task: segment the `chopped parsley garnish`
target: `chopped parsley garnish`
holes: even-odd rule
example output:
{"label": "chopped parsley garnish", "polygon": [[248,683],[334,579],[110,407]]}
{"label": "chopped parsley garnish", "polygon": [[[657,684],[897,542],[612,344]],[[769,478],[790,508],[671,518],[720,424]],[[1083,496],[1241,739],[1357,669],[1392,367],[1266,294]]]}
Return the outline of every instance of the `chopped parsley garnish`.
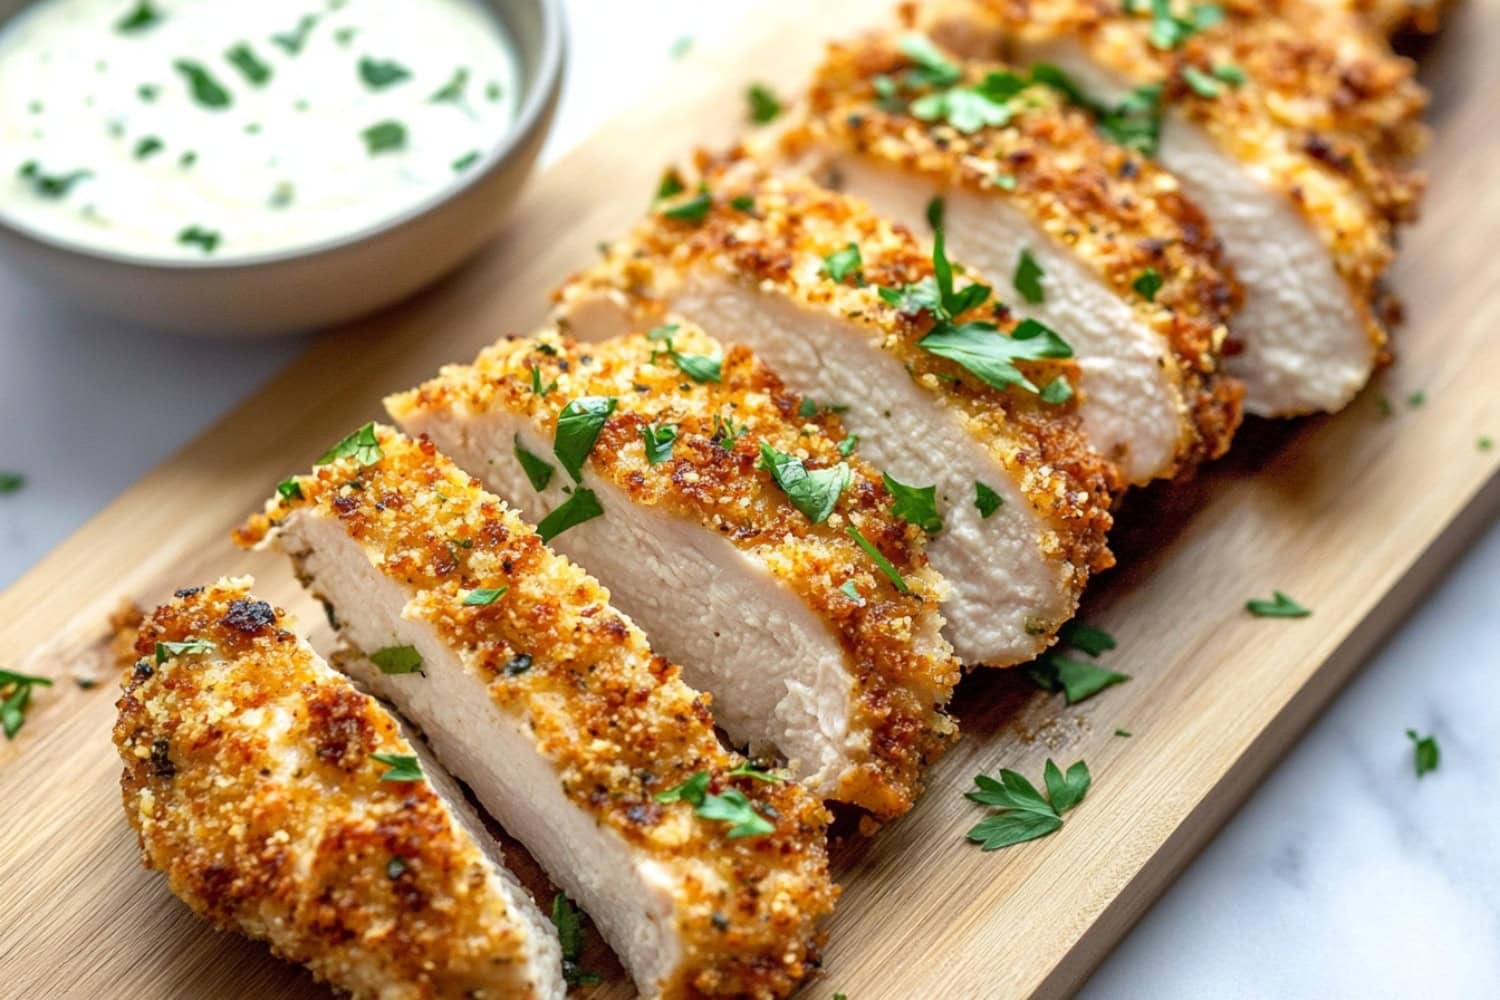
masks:
{"label": "chopped parsley garnish", "polygon": [[522,446],[517,435],[514,440],[514,446],[517,459],[534,490],[540,492],[546,489],[555,471],[554,467],[544,459]]}
{"label": "chopped parsley garnish", "polygon": [[298,480],[294,477],[279,482],[276,487],[278,495],[284,500],[300,500],[305,498]]}
{"label": "chopped parsley garnish", "polygon": [[1046,84],[1062,92],[1069,101],[1092,115],[1100,132],[1111,141],[1149,156],[1154,155],[1160,138],[1162,86],[1158,83],[1140,85],[1132,90],[1116,106],[1107,105],[1086,94],[1065,72],[1055,65],[1042,63],[1032,67],[1032,81]]}
{"label": "chopped parsley garnish", "polygon": [[1122,728],[1117,728],[1114,732],[1115,737],[1128,738],[1133,737],[1133,733]]}
{"label": "chopped parsley garnish", "polygon": [[842,283],[846,277],[853,274],[857,276],[862,266],[862,260],[859,248],[855,243],[849,243],[846,247],[829,255],[824,258],[823,270],[833,281]]}
{"label": "chopped parsley garnish", "polygon": [[160,138],[155,136],[145,136],[136,143],[133,154],[137,160],[143,160],[160,151],[165,147]]}
{"label": "chopped parsley garnish", "polygon": [[763,83],[753,83],[747,88],[746,95],[750,120],[758,124],[765,124],[777,118],[782,113],[782,104],[775,94]]}
{"label": "chopped parsley garnish", "polygon": [[570,401],[562,410],[557,421],[554,445],[554,453],[576,483],[580,480],[582,467],[591,452],[606,421],[617,405],[616,397],[585,396]]}
{"label": "chopped parsley garnish", "polygon": [[423,780],[423,776],[417,756],[392,753],[372,753],[371,758],[389,767],[380,777],[380,781],[399,782],[407,782]]}
{"label": "chopped parsley garnish", "polygon": [[557,385],[557,380],[555,379],[543,384],[539,366],[530,367],[530,379],[531,389],[534,395],[545,398]]}
{"label": "chopped parsley garnish", "polygon": [[1071,620],[1059,630],[1059,637],[1062,642],[1079,650],[1092,657],[1096,657],[1107,651],[1117,648],[1117,643],[1113,636],[1105,630]]}
{"label": "chopped parsley garnish", "polygon": [[497,588],[477,588],[470,591],[465,596],[462,602],[464,606],[482,607],[492,605],[497,599],[508,591],[508,586],[502,586]]}
{"label": "chopped parsley garnish", "polygon": [[976,494],[975,505],[983,520],[988,518],[1003,505],[1004,500],[995,490],[983,483],[975,481]]}
{"label": "chopped parsley garnish", "polygon": [[985,127],[1000,127],[1009,123],[1013,115],[1010,100],[1027,87],[1027,82],[1015,74],[1007,71],[991,71],[975,86],[953,86],[921,96],[910,104],[912,116],[924,121],[943,121],[960,133],[971,134]]}
{"label": "chopped parsley garnish", "polygon": [[960,68],[942,54],[929,38],[919,34],[906,34],[898,42],[900,52],[918,66],[908,74],[913,85],[921,86],[945,87],[958,83],[962,76]]}
{"label": "chopped parsley garnish", "polygon": [[851,434],[838,442],[837,448],[842,456],[847,457],[853,453],[858,443],[858,435]]}
{"label": "chopped parsley garnish", "polygon": [[155,643],[154,652],[155,664],[160,665],[166,663],[169,659],[180,656],[203,655],[213,653],[215,646],[207,640],[190,638],[180,642],[169,642],[165,641]]}
{"label": "chopped parsley garnish", "polygon": [[554,896],[551,914],[551,919],[557,932],[561,948],[562,966],[565,981],[570,987],[598,985],[602,978],[595,973],[580,969],[578,965],[583,949],[583,933],[582,918],[565,894],[559,893]]}
{"label": "chopped parsley garnish", "polygon": [[1418,778],[1438,768],[1441,756],[1439,746],[1434,736],[1419,737],[1418,733],[1412,729],[1407,729],[1406,734],[1413,744],[1415,772]]}
{"label": "chopped parsley garnish", "polygon": [[205,254],[211,254],[216,250],[221,240],[221,235],[218,231],[195,225],[182,229],[177,236],[177,243],[184,245],[197,245]]}
{"label": "chopped parsley garnish", "polygon": [[667,353],[681,371],[695,381],[701,383],[719,383],[722,378],[722,358],[699,355],[682,354],[669,346]]}
{"label": "chopped parsley garnish", "polygon": [[75,185],[93,176],[91,171],[80,169],[64,174],[49,175],[43,172],[39,164],[34,160],[29,160],[19,168],[18,176],[28,182],[34,193],[42,197],[56,199],[64,198]]}
{"label": "chopped parsley garnish", "polygon": [[[1196,4],[1190,10],[1186,18],[1176,16],[1171,11],[1171,0],[1149,0],[1149,9],[1152,21],[1149,36],[1151,43],[1155,48],[1166,51],[1174,50],[1193,35],[1221,22],[1224,17],[1223,9],[1216,4]],[[1127,0],[1126,9],[1133,12],[1142,9],[1141,0]]]}
{"label": "chopped parsley garnish", "polygon": [[1047,691],[1064,693],[1067,704],[1072,705],[1087,699],[1108,687],[1130,680],[1129,675],[1110,670],[1088,662],[1047,653],[1026,668],[1027,676],[1039,687]]}
{"label": "chopped parsley garnish", "polygon": [[48,687],[53,686],[53,681],[47,678],[23,674],[7,670],[0,670],[0,726],[8,740],[14,739],[24,723],[33,687],[40,685]]}
{"label": "chopped parsley garnish", "polygon": [[713,429],[710,440],[714,444],[726,451],[732,451],[738,440],[748,431],[742,422],[737,422],[730,416],[721,413],[714,414],[713,423]]}
{"label": "chopped parsley garnish", "polygon": [[861,607],[865,606],[866,602],[862,595],[860,594],[854,581],[849,579],[838,589],[846,596],[858,606]]}
{"label": "chopped parsley garnish", "polygon": [[[1493,450],[1494,446],[1494,440],[1488,436],[1481,435],[1476,442],[1476,446],[1480,451],[1485,452]],[[0,477],[0,484],[3,484],[3,477]],[[3,488],[0,488],[0,492],[4,492]]]}
{"label": "chopped parsley garnish", "polygon": [[371,466],[380,461],[383,454],[375,429],[375,424],[371,422],[364,425],[357,430],[341,440],[316,460],[314,464],[318,466],[330,464],[344,458],[353,457],[360,466]]}
{"label": "chopped parsley garnish", "polygon": [[473,150],[455,159],[451,164],[452,170],[456,173],[460,173],[472,166],[480,160],[482,154],[477,150]]}
{"label": "chopped parsley garnish", "polygon": [[1156,267],[1147,267],[1132,283],[1132,289],[1142,296],[1147,302],[1154,302],[1156,295],[1164,283],[1162,277]]}
{"label": "chopped parsley garnish", "polygon": [[1213,77],[1236,88],[1243,86],[1247,79],[1245,73],[1238,66],[1231,64],[1216,64],[1211,70]]}
{"label": "chopped parsley garnish", "polygon": [[943,521],[936,508],[936,486],[916,487],[903,484],[887,474],[883,474],[884,484],[895,501],[893,511],[896,516],[913,524],[929,534],[935,534],[943,529]]}
{"label": "chopped parsley garnish", "polygon": [[641,427],[641,433],[648,464],[655,466],[671,458],[673,447],[678,436],[678,428],[671,424],[660,425],[653,423]]}
{"label": "chopped parsley garnish", "polygon": [[407,128],[400,122],[388,119],[377,123],[363,130],[361,135],[366,145],[367,153],[372,156],[385,152],[398,151],[405,148],[407,139]]}
{"label": "chopped parsley garnish", "polygon": [[679,174],[675,168],[669,168],[663,172],[659,181],[654,200],[658,201],[670,198],[687,190]]}
{"label": "chopped parsley garnish", "polygon": [[910,589],[896,568],[854,525],[849,525],[846,529],[846,534],[853,539],[878,566],[901,594],[910,594]]}
{"label": "chopped parsley garnish", "polygon": [[1193,93],[1200,97],[1207,99],[1214,99],[1218,97],[1221,91],[1220,83],[1212,76],[1191,65],[1184,65],[1181,70],[1183,79]]}
{"label": "chopped parsley garnish", "polygon": [[1030,304],[1041,304],[1045,298],[1045,292],[1041,283],[1044,273],[1027,248],[1021,248],[1013,278],[1013,287]]}
{"label": "chopped parsley garnish", "polygon": [[188,85],[191,97],[204,108],[221,109],[229,106],[232,102],[230,94],[209,72],[202,64],[191,60],[180,59],[174,62],[174,67],[183,77]]}
{"label": "chopped parsley garnish", "polygon": [[305,46],[312,30],[317,22],[317,15],[309,14],[303,16],[292,30],[288,32],[275,34],[271,36],[272,41],[289,55],[294,56],[299,54]]}
{"label": "chopped parsley garnish", "polygon": [[428,98],[429,103],[448,103],[459,104],[463,102],[470,74],[466,67],[459,67],[454,72],[453,76],[440,88]]}
{"label": "chopped parsley garnish", "polygon": [[417,650],[412,645],[403,645],[383,648],[372,653],[369,658],[384,674],[403,674],[420,672],[423,664],[421,657]]}
{"label": "chopped parsley garnish", "polygon": [[682,783],[655,795],[656,802],[667,804],[680,801],[692,804],[698,817],[728,823],[727,839],[766,835],[774,831],[774,825],[758,812],[743,793],[732,788],[720,794],[708,793],[710,774],[701,770]]}
{"label": "chopped parsley garnish", "polygon": [[1074,391],[1070,382],[1063,376],[1058,376],[1041,389],[1040,396],[1042,401],[1059,406],[1073,397]]}
{"label": "chopped parsley garnish", "polygon": [[151,84],[140,84],[137,89],[137,94],[140,100],[147,103],[152,103],[160,96],[160,89],[157,85]]}
{"label": "chopped parsley garnish", "polygon": [[365,56],[360,59],[358,66],[359,77],[364,84],[373,90],[380,90],[400,83],[412,77],[410,71],[401,64],[393,60],[381,59]]}
{"label": "chopped parsley garnish", "polygon": [[693,197],[663,210],[661,214],[665,217],[673,220],[694,223],[701,223],[707,216],[712,206],[712,197],[705,186],[700,186],[699,190]]}
{"label": "chopped parsley garnish", "polygon": [[1258,617],[1295,618],[1309,617],[1312,611],[1280,591],[1274,591],[1272,600],[1254,599],[1247,601],[1246,608],[1250,613]]}
{"label": "chopped parsley garnish", "polygon": [[1045,798],[1025,777],[1010,769],[1000,769],[1000,781],[982,774],[974,778],[978,791],[966,793],[966,799],[1000,810],[983,820],[968,832],[967,838],[989,851],[1040,838],[1054,832],[1063,825],[1062,815],[1078,805],[1084,798],[1091,784],[1091,776],[1085,763],[1079,760],[1064,773],[1049,757],[1043,771],[1047,794]]}
{"label": "chopped parsley garnish", "polygon": [[779,451],[765,442],[760,443],[761,458],[758,467],[769,471],[777,484],[787,495],[794,507],[815,524],[824,523],[833,511],[841,494],[852,482],[852,474],[849,466],[842,462],[829,468],[809,470],[801,459]]}
{"label": "chopped parsley garnish", "polygon": [[124,34],[131,34],[143,32],[163,20],[163,16],[151,0],[138,0],[133,8],[115,23],[115,31]]}
{"label": "chopped parsley garnish", "polygon": [[1418,389],[1410,393],[1407,398],[1408,405],[1413,408],[1421,408],[1425,403],[1427,398],[1425,390]]}
{"label": "chopped parsley garnish", "polygon": [[0,471],[0,495],[18,492],[25,484],[25,477],[18,473]]}
{"label": "chopped parsley garnish", "polygon": [[749,214],[754,212],[755,206],[753,197],[746,195],[740,195],[731,199],[729,203],[731,207],[737,211],[744,213]]}
{"label": "chopped parsley garnish", "polygon": [[258,58],[248,43],[241,42],[228,49],[224,56],[246,79],[251,85],[258,86],[268,81],[272,74],[270,66]]}
{"label": "chopped parsley garnish", "polygon": [[538,533],[544,542],[548,542],[570,528],[603,515],[604,511],[593,491],[579,486],[566,501],[546,516],[537,526]]}

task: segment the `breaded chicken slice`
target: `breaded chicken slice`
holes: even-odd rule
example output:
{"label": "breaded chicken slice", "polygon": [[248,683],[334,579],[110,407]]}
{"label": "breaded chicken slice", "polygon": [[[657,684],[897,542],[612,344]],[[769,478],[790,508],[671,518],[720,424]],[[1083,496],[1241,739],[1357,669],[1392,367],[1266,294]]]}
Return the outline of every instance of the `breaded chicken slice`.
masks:
{"label": "breaded chicken slice", "polygon": [[367,655],[348,659],[347,668],[424,730],[438,757],[589,915],[646,997],[783,996],[809,971],[816,953],[818,923],[834,905],[824,841],[827,812],[801,785],[752,768],[717,742],[708,699],[684,684],[676,667],[652,653],[641,630],[611,606],[609,593],[571,561],[553,553],[533,529],[426,442],[371,424],[340,444],[312,474],[292,478],[238,536],[243,544],[271,540],[289,555],[311,591],[328,603],[342,638]]}
{"label": "breaded chicken slice", "polygon": [[922,770],[951,742],[955,727],[943,711],[960,671],[942,632],[942,582],[926,561],[923,529],[897,516],[881,475],[853,454],[843,454],[836,417],[803,404],[743,347],[727,351],[684,322],[656,332],[583,346],[551,334],[499,342],[470,365],[446,368],[438,379],[386,402],[393,417],[410,431],[424,434],[516,504],[564,552],[595,572],[693,686],[712,694],[715,717],[733,741],[756,752],[780,752],[817,793],[889,818],[908,810],[920,789]]}
{"label": "breaded chicken slice", "polygon": [[1207,221],[1170,176],[1140,154],[1099,137],[1088,115],[1070,106],[1055,89],[1032,82],[1000,63],[953,61],[929,45],[878,32],[831,45],[810,89],[803,115],[781,133],[776,151],[915,232],[926,233],[929,207],[937,197],[946,244],[953,257],[980,273],[1014,312],[1046,322],[1073,348],[1081,370],[1081,414],[1091,442],[1134,483],[1178,476],[1226,450],[1239,421],[1242,387],[1219,374],[1219,355],[1239,293]]}
{"label": "breaded chicken slice", "polygon": [[301,965],[339,990],[360,998],[561,998],[565,993],[557,934],[512,875],[460,795],[419,759],[390,713],[325,664],[287,625],[284,613],[251,596],[249,579],[228,579],[207,588],[184,590],[144,621],[135,646],[140,658],[127,678],[113,735],[125,765],[121,781],[126,815],[138,834],[146,866],[163,872],[173,893],[215,926],[269,942],[274,953]]}
{"label": "breaded chicken slice", "polygon": [[744,343],[793,390],[823,406],[838,405],[842,424],[858,436],[860,453],[901,483],[935,487],[943,528],[931,538],[927,552],[951,589],[944,610],[954,650],[965,663],[1005,666],[1029,660],[1052,642],[1057,628],[1072,616],[1089,575],[1112,564],[1106,544],[1111,505],[1122,485],[1118,470],[1089,445],[1078,409],[1079,368],[1065,340],[1033,321],[1019,322],[966,271],[856,200],[793,176],[765,171],[733,152],[724,158],[700,157],[701,189],[663,203],[595,266],[576,276],[557,294],[559,321],[583,339],[592,340],[665,322],[668,312],[700,325],[725,343]]}
{"label": "breaded chicken slice", "polygon": [[1350,401],[1386,355],[1380,279],[1392,257],[1396,227],[1414,218],[1422,182],[1405,167],[1426,136],[1418,117],[1426,101],[1409,61],[1397,58],[1345,11],[1311,0],[1234,0],[1218,5],[1122,3],[1117,0],[946,0],[908,9],[908,14],[947,48],[973,57],[997,57],[1033,70],[1095,115],[1104,134],[1150,151],[1208,216],[1246,293],[1227,350],[1226,370],[1245,384],[1247,411],[1271,417],[1337,410]]}

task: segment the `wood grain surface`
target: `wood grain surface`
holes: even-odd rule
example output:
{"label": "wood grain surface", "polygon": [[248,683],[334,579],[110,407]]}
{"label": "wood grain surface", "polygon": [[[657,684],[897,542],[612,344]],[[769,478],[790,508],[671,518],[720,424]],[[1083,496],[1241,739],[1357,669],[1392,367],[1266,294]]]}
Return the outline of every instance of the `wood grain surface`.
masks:
{"label": "wood grain surface", "polygon": [[[1494,102],[1500,83],[1500,0],[1475,0],[1422,56],[1434,99],[1429,199],[1392,278],[1412,317],[1397,339],[1398,362],[1340,416],[1247,427],[1233,455],[1194,483],[1132,495],[1115,536],[1121,564],[1093,587],[1083,618],[1112,630],[1121,646],[1103,662],[1135,678],[1073,709],[1030,688],[1017,673],[969,676],[955,701],[966,738],[936,766],[917,809],[868,841],[845,831],[834,846],[844,897],[830,925],[825,967],[801,995],[858,1000],[1062,995],[1074,990],[1500,504],[1499,451],[1478,446],[1483,434],[1500,439],[1500,150]],[[881,17],[885,2],[773,0],[729,49],[700,51],[675,70],[669,87],[536,178],[494,248],[457,276],[403,307],[322,337],[278,378],[117,500],[0,597],[0,664],[59,679],[36,694],[25,729],[0,755],[0,994],[19,997],[319,997],[327,993],[261,945],[210,931],[169,895],[160,876],[143,870],[118,800],[119,764],[109,737],[118,680],[104,653],[105,619],[123,597],[152,605],[174,588],[242,572],[258,577],[258,593],[299,613],[319,643],[329,638],[318,615],[274,557],[235,552],[226,532],[288,472],[304,468],[332,441],[379,412],[378,400],[509,331],[524,330],[545,312],[543,293],[643,210],[664,161],[698,142],[723,141],[740,125],[745,80],[800,81],[816,57],[820,40]],[[976,773],[1010,765],[1037,779],[1045,758],[1088,761],[1095,787],[1054,837],[987,855],[962,839],[984,812],[961,797]],[[1244,600],[1282,589],[1316,610],[1307,620],[1260,620],[1243,613]],[[612,975],[595,997],[631,996],[612,959],[596,944],[585,962]]]}

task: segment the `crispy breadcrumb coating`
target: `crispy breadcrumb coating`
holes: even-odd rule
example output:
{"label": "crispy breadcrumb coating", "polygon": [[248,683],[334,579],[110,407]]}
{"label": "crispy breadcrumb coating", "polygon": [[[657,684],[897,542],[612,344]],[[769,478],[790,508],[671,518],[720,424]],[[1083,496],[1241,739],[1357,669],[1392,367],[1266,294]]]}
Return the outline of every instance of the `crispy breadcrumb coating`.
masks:
{"label": "crispy breadcrumb coating", "polygon": [[[488,682],[490,697],[503,713],[524,719],[573,804],[671,874],[683,955],[678,981],[660,984],[664,996],[784,996],[806,975],[816,957],[817,922],[831,910],[838,891],[829,882],[824,836],[828,815],[823,805],[797,784],[729,776],[745,759],[722,748],[715,733],[708,699],[681,682],[678,668],[652,653],[643,632],[610,605],[607,591],[575,564],[551,551],[528,525],[424,439],[416,442],[387,427],[376,427],[380,457],[366,466],[356,457],[341,458],[296,478],[296,496],[280,493],[235,536],[240,545],[257,545],[281,521],[304,507],[338,519],[385,575],[415,593],[404,614],[431,624],[466,666]],[[687,803],[660,804],[655,796],[699,773],[709,772],[711,793],[737,788],[775,827],[768,835],[727,840],[722,825],[697,817]],[[473,590],[507,588],[488,605],[465,604]]]}
{"label": "crispy breadcrumb coating", "polygon": [[[539,997],[526,924],[508,907],[495,882],[503,877],[426,781],[382,781],[387,765],[372,758],[373,753],[413,754],[392,716],[328,667],[286,627],[285,614],[249,594],[250,580],[238,579],[180,592],[141,624],[135,650],[141,658],[127,676],[113,735],[125,765],[122,786],[126,816],[137,831],[145,865],[163,871],[174,894],[216,926],[268,941],[276,954],[307,966],[315,976],[354,996],[375,998]],[[158,656],[156,643],[211,643],[205,651]],[[538,952],[551,962],[560,961],[555,941]]]}
{"label": "crispy breadcrumb coating", "polygon": [[[883,100],[878,82],[908,72],[914,65],[888,34],[869,34],[849,43],[832,43],[808,93],[808,116],[783,134],[782,148],[794,157],[805,149],[835,144],[946,187],[964,188],[1008,201],[1081,260],[1130,305],[1142,324],[1156,331],[1170,347],[1184,403],[1184,447],[1177,473],[1226,452],[1239,421],[1242,390],[1237,382],[1218,373],[1219,354],[1241,293],[1205,216],[1180,190],[1175,178],[1135,152],[1100,138],[1087,114],[1069,107],[1054,89],[1034,84],[1008,103],[1014,112],[1006,126],[982,128],[967,134],[946,123],[918,120],[905,103]],[[964,81],[975,85],[991,72],[1009,71],[1001,64],[973,61],[963,65]],[[1133,287],[1149,268],[1161,277],[1161,285],[1149,301]]]}
{"label": "crispy breadcrumb coating", "polygon": [[[798,413],[801,401],[743,346],[723,353],[720,382],[697,382],[680,371],[661,342],[637,335],[581,346],[549,331],[534,339],[507,339],[485,350],[473,365],[448,367],[439,378],[387,402],[393,415],[460,406],[475,414],[498,408],[528,415],[550,436],[562,407],[579,396],[613,396],[619,400],[590,455],[589,466],[641,506],[660,508],[711,529],[763,564],[827,624],[843,646],[854,685],[852,731],[870,735],[862,763],[841,775],[839,797],[887,818],[908,810],[920,788],[922,771],[953,739],[956,729],[943,711],[960,671],[946,642],[939,638],[942,582],[927,562],[921,529],[895,516],[879,473],[836,447],[844,435],[835,415],[823,410],[808,416]],[[814,524],[796,509],[767,472],[759,469],[761,443],[801,458],[810,470],[848,463],[853,479],[825,524]],[[646,458],[641,430],[649,424],[674,423],[678,433],[670,458],[653,466]],[[678,321],[672,335],[675,352],[717,357],[722,348],[689,323]],[[902,592],[845,531],[852,524],[894,565],[909,592]],[[531,389],[531,371],[556,388],[540,396]],[[858,588],[859,602],[841,588],[851,582]]]}

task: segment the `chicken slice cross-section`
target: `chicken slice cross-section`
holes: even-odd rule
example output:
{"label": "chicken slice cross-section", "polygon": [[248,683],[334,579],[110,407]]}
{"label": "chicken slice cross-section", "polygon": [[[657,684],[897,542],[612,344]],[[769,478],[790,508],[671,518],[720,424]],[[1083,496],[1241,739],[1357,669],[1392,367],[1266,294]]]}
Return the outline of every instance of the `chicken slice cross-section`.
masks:
{"label": "chicken slice cross-section", "polygon": [[[387,400],[392,415],[412,431],[426,434],[556,536],[554,545],[594,571],[694,686],[712,695],[715,717],[733,740],[757,753],[779,751],[818,793],[889,818],[910,808],[925,766],[949,744],[955,727],[943,712],[960,669],[941,633],[943,583],[925,560],[923,530],[897,517],[880,475],[854,455],[841,454],[835,416],[805,406],[743,347],[727,351],[684,322],[605,343],[580,345],[551,334],[496,343],[471,366],[453,367],[413,392]],[[557,520],[588,496],[600,515],[570,526]],[[597,439],[580,448],[575,430],[584,411],[594,412]]]}
{"label": "chicken slice cross-section", "polygon": [[122,786],[126,816],[138,834],[145,864],[164,873],[172,892],[215,926],[269,942],[273,951],[353,997],[407,1000],[448,997],[560,999],[565,995],[558,935],[503,864],[498,851],[458,792],[419,759],[391,714],[328,666],[288,628],[284,613],[252,596],[248,578],[183,591],[145,619],[136,644],[141,658],[127,678],[113,735],[125,764]]}
{"label": "chicken slice cross-section", "polygon": [[642,632],[610,604],[609,593],[579,567],[549,549],[535,531],[427,442],[369,424],[333,450],[311,475],[293,477],[238,536],[245,545],[270,539],[291,557],[309,588],[330,605],[342,637],[365,655],[348,657],[346,668],[422,728],[438,757],[590,916],[646,997],[783,996],[807,973],[815,954],[818,923],[834,902],[824,842],[827,811],[819,800],[794,781],[753,768],[718,743],[707,698],[685,685],[676,667],[652,653]]}

